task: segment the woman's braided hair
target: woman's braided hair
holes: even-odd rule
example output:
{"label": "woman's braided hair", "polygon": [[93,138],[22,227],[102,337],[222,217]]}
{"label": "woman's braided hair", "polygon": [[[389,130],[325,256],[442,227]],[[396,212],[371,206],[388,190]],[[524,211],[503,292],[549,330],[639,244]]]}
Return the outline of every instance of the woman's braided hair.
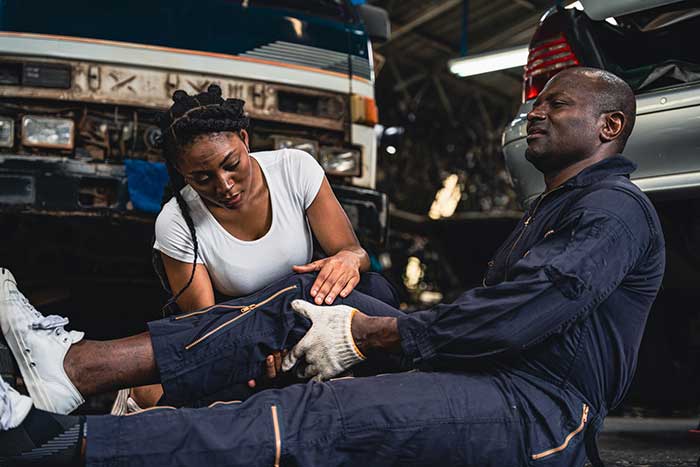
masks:
{"label": "woman's braided hair", "polygon": [[[239,99],[223,99],[221,87],[212,83],[206,91],[195,95],[190,95],[182,90],[175,91],[172,97],[173,103],[169,110],[163,113],[160,120],[162,153],[170,179],[169,188],[176,200],[191,234],[194,249],[192,270],[188,283],[170,299],[164,308],[167,308],[176,301],[191,284],[194,278],[199,251],[195,226],[187,203],[180,192],[186,185],[184,178],[177,170],[176,163],[183,150],[204,135],[225,132],[234,132],[240,135],[240,131],[248,128],[249,120],[244,111],[245,102]],[[154,267],[165,289],[169,291],[168,283],[160,254],[154,249],[153,261]]]}

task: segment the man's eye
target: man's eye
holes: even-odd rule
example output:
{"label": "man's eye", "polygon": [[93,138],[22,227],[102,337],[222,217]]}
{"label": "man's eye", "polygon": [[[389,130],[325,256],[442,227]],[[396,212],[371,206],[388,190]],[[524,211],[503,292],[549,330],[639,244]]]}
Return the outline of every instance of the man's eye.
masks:
{"label": "man's eye", "polygon": [[224,170],[229,171],[235,171],[237,168],[239,164],[237,161],[236,163],[224,166]]}
{"label": "man's eye", "polygon": [[206,176],[202,176],[204,177],[193,177],[193,181],[198,184],[203,184],[209,181],[210,177]]}
{"label": "man's eye", "polygon": [[562,101],[553,101],[552,104],[553,107],[560,107],[564,105],[566,105],[566,103]]}

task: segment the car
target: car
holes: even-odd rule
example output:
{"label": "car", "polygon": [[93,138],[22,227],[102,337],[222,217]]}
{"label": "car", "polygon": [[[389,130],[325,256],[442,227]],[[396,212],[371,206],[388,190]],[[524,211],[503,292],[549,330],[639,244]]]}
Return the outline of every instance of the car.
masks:
{"label": "car", "polygon": [[527,114],[532,107],[532,103],[548,80],[563,69],[575,66],[587,66],[605,69],[619,76],[631,85],[637,98],[637,115],[636,124],[624,153],[638,164],[638,169],[633,175],[633,181],[653,198],[684,198],[700,196],[700,161],[700,50],[696,42],[700,28],[700,4],[695,1],[626,0],[622,1],[596,0],[582,3],[584,9],[556,7],[549,10],[543,17],[530,43],[528,61],[524,71],[522,104],[517,115],[503,132],[502,143],[506,164],[521,202],[526,206],[544,190],[544,182],[540,173],[525,159]]}
{"label": "car", "polygon": [[700,5],[697,1],[639,0],[581,0],[582,9],[557,7],[549,10],[543,17],[530,43],[528,61],[524,71],[522,103],[516,116],[503,132],[502,145],[506,166],[520,201],[526,209],[545,189],[543,177],[525,158],[527,113],[531,110],[533,102],[548,80],[562,70],[573,66],[588,66],[607,70],[621,77],[631,86],[636,96],[637,112],[635,127],[622,154],[639,164],[631,178],[652,200],[660,216],[666,241],[667,266],[663,286],[650,315],[641,349],[638,369],[628,397],[633,403],[667,410],[699,403],[700,381],[697,377],[697,363],[700,359],[700,320],[698,278],[700,274],[700,49],[696,43],[700,29]]}

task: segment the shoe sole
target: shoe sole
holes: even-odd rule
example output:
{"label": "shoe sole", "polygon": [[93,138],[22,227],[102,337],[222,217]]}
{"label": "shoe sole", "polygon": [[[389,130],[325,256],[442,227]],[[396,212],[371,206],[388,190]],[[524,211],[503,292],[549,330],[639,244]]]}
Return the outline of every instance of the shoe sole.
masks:
{"label": "shoe sole", "polygon": [[[25,385],[37,408],[52,412],[56,412],[56,407],[51,401],[44,387],[44,382],[40,377],[38,371],[31,365],[31,361],[26,355],[24,349],[28,348],[24,340],[14,327],[10,327],[11,338],[5,335],[7,343],[14,356],[17,363]],[[24,304],[19,305],[24,307]]]}

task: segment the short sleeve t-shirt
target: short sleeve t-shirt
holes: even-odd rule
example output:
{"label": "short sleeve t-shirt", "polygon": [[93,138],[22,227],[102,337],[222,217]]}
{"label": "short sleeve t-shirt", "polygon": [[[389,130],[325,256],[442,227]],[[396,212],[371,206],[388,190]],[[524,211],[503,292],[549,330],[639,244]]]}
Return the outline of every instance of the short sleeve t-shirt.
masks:
{"label": "short sleeve t-shirt", "polygon": [[[292,266],[304,264],[310,261],[313,252],[312,235],[306,216],[306,210],[315,199],[324,178],[324,171],[313,157],[305,152],[293,149],[283,149],[249,154],[259,163],[268,185],[271,198],[272,214],[271,227],[263,237],[252,241],[239,240],[224,229],[210,212],[194,189],[188,185],[180,191],[187,203],[196,229],[199,253],[197,262],[206,266],[214,287],[221,294],[235,297],[249,294],[292,272]],[[194,257],[193,241],[185,220],[174,197],[164,205],[156,220],[154,248],[176,260],[192,264]]]}

